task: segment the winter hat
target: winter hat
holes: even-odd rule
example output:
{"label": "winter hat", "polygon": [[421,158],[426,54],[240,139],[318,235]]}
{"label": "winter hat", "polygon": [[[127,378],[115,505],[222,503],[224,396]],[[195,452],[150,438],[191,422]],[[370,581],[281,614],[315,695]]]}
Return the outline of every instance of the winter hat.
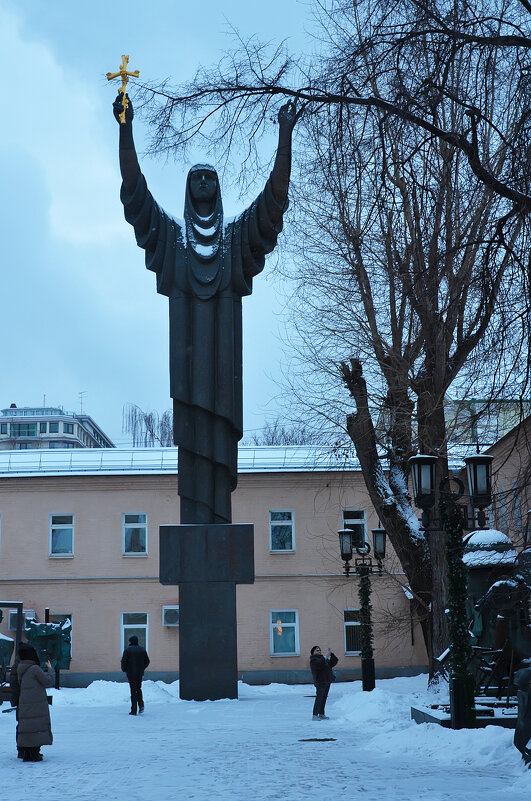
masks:
{"label": "winter hat", "polygon": [[129,644],[132,645],[138,645],[138,638],[136,635],[132,635],[129,639]]}
{"label": "winter hat", "polygon": [[38,664],[40,663],[37,653],[34,647],[27,643],[20,643],[18,649],[18,653],[20,660],[31,660]]}

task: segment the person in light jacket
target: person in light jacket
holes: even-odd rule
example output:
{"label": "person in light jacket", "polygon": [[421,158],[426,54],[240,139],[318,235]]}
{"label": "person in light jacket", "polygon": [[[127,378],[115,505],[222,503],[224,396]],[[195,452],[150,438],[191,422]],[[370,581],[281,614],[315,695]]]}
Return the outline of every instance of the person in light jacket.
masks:
{"label": "person in light jacket", "polygon": [[41,745],[51,745],[53,741],[49,708],[46,690],[54,685],[54,675],[50,661],[46,663],[47,673],[40,668],[36,655],[35,649],[28,645],[21,645],[18,652],[20,660],[17,669],[19,688],[17,746],[24,762],[32,762],[41,761],[43,757],[39,750]]}
{"label": "person in light jacket", "polygon": [[329,691],[331,682],[335,680],[332,668],[338,663],[338,659],[329,647],[326,657],[322,655],[320,646],[313,646],[310,653],[310,667],[316,691],[316,696],[313,711],[312,720],[327,720],[328,718],[325,714],[325,706]]}
{"label": "person in light jacket", "polygon": [[141,686],[144,671],[150,662],[146,649],[138,644],[138,636],[132,635],[129,639],[129,646],[124,650],[121,661],[121,670],[126,673],[130,685],[131,703],[131,708],[130,715],[137,715],[137,707],[139,713],[143,713],[144,709],[144,704]]}

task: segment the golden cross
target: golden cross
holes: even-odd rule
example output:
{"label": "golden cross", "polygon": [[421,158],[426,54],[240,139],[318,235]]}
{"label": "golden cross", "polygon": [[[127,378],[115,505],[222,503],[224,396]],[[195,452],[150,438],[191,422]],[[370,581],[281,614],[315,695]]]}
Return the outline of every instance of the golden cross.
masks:
{"label": "golden cross", "polygon": [[122,81],[122,84],[118,91],[122,96],[123,111],[119,115],[120,123],[125,125],[125,110],[128,104],[128,99],[125,92],[129,77],[139,78],[139,70],[131,71],[127,71],[127,67],[129,59],[129,55],[122,55],[122,62],[119,71],[114,73],[107,73],[106,76],[109,81],[115,78],[120,77]]}

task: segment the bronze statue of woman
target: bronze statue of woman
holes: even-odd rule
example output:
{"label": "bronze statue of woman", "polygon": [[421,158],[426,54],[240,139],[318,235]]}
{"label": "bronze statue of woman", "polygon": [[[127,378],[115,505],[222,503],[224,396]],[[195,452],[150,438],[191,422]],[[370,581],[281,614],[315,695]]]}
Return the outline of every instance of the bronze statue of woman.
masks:
{"label": "bronze statue of woman", "polygon": [[[133,108],[130,100],[125,110],[125,123],[120,124],[119,150],[122,179],[121,197],[127,221],[134,227],[137,243],[145,252],[146,267],[157,274],[157,291],[169,297],[170,339],[170,393],[173,400],[174,442],[178,447],[178,486],[181,508],[181,523],[231,523],[231,493],[237,485],[237,445],[242,436],[242,297],[252,293],[252,279],[263,270],[266,255],[274,249],[288,202],[292,134],[298,115],[293,101],[283,105],[278,114],[279,131],[278,146],[273,169],[263,191],[243,213],[229,221],[224,220],[219,182],[215,168],[201,163],[191,168],[186,183],[184,221],[178,221],[161,209],[149,191],[138,162],[132,131]],[[113,106],[115,118],[124,110],[120,93]]]}

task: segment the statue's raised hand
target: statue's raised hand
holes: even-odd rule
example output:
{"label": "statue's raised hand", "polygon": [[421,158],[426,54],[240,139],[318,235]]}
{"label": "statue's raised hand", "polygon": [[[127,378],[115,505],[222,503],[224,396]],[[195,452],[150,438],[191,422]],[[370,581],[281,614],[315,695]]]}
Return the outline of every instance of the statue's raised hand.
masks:
{"label": "statue's raised hand", "polygon": [[290,100],[280,107],[278,114],[278,122],[281,129],[291,133],[301,113],[297,111],[296,100]]}
{"label": "statue's raised hand", "polygon": [[[116,121],[120,123],[119,115],[123,112],[124,108],[123,100],[123,96],[121,92],[119,92],[113,104],[113,111]],[[127,103],[125,109],[125,123],[131,123],[134,116],[134,112],[132,102],[126,93]]]}

